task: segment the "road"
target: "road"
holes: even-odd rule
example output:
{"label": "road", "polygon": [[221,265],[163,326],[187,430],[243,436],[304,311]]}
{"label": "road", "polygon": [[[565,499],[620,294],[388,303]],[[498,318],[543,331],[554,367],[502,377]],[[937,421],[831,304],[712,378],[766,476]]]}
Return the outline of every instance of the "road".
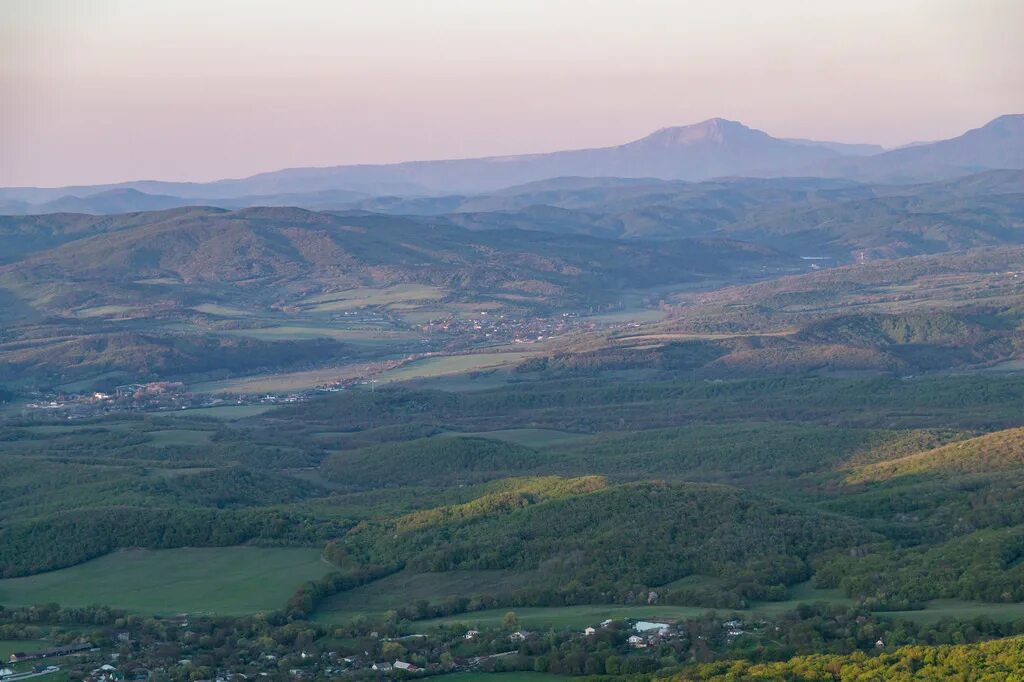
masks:
{"label": "road", "polygon": [[41,672],[27,672],[14,674],[0,678],[4,682],[15,682],[48,675],[59,671],[61,669],[57,666],[49,666]]}

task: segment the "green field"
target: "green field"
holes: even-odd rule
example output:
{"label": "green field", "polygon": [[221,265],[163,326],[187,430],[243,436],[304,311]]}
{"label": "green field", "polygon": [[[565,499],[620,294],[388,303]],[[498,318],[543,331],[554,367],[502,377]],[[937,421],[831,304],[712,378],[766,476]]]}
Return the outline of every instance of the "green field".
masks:
{"label": "green field", "polygon": [[606,324],[619,324],[633,322],[659,322],[665,319],[667,315],[665,311],[658,309],[631,309],[633,310],[619,311],[586,316],[584,319]]}
{"label": "green field", "polygon": [[[358,615],[380,614],[389,609],[423,599],[436,602],[450,596],[469,596],[482,593],[493,593],[503,587],[512,589],[525,582],[528,576],[505,571],[454,571],[425,574],[400,573],[331,598],[320,607],[315,618],[323,622],[340,622]],[[467,613],[414,623],[414,628],[423,631],[433,626],[458,622],[478,626],[499,626],[505,613],[515,610],[525,628],[579,629],[606,619],[664,619],[675,620],[695,617],[715,609],[698,606],[620,605],[597,604],[559,607],[504,608]],[[808,582],[791,587],[788,600],[773,602],[760,602],[748,609],[735,612],[767,617],[774,617],[791,610],[801,603],[824,602],[852,606],[852,601],[837,590],[813,588]],[[711,584],[715,579],[693,576],[675,584],[693,586]],[[734,612],[729,609],[719,609],[724,612]]]}
{"label": "green field", "polygon": [[301,303],[311,312],[332,312],[356,309],[371,306],[382,306],[401,303],[417,303],[425,301],[434,301],[444,297],[448,293],[441,289],[425,285],[411,284],[399,284],[390,287],[380,288],[363,287],[333,293],[323,294],[306,299]]}
{"label": "green field", "polygon": [[229,405],[215,407],[188,409],[178,414],[189,416],[207,417],[229,421],[237,420],[262,414],[274,408],[274,405]]}
{"label": "green field", "polygon": [[318,615],[326,621],[336,621],[362,614],[379,613],[422,599],[434,602],[457,596],[468,596],[485,593],[492,593],[505,589],[510,591],[525,584],[532,577],[527,573],[497,570],[483,571],[453,571],[441,573],[421,573],[401,572],[352,590],[334,595],[319,606]]}
{"label": "green field", "polygon": [[192,309],[205,314],[226,317],[242,317],[254,315],[252,312],[236,308],[225,306],[218,304],[210,303],[193,306]]}
{"label": "green field", "polygon": [[79,309],[76,313],[76,317],[102,317],[129,313],[137,310],[137,308],[121,305],[105,305]]}
{"label": "green field", "polygon": [[476,437],[502,441],[535,448],[562,444],[584,440],[593,436],[592,435],[549,429],[539,429],[524,428],[477,432],[446,432],[439,437]]}
{"label": "green field", "polygon": [[569,607],[551,607],[503,608],[462,614],[441,618],[413,622],[414,630],[424,631],[436,626],[460,623],[480,627],[500,627],[505,614],[512,610],[519,616],[520,622],[525,629],[579,629],[599,623],[606,619],[673,620],[697,617],[712,610],[704,607],[664,606],[581,605]]}
{"label": "green field", "polygon": [[244,614],[281,608],[297,587],[304,581],[317,578],[330,570],[316,549],[228,547],[224,548],[189,548],[166,550],[124,550],[69,568],[26,577],[0,580],[0,604],[13,606],[55,602],[67,606],[102,604],[135,612],[158,614],[193,612],[224,614]]}
{"label": "green field", "polygon": [[43,640],[0,640],[0,668],[7,661],[12,653],[27,651],[35,651],[53,646],[53,643]]}
{"label": "green field", "polygon": [[995,621],[1006,622],[1020,620],[1024,620],[1024,603],[989,603],[950,599],[929,601],[925,609],[910,611],[877,612],[878,616],[910,620],[924,624],[930,624],[946,618],[961,620],[967,620],[981,617],[985,617]]}
{"label": "green field", "polygon": [[254,376],[200,383],[191,387],[194,393],[218,393],[247,394],[280,393],[309,389],[336,382],[348,376],[351,372],[346,371],[347,366],[335,366],[320,369],[278,373],[271,373]]}
{"label": "green field", "polygon": [[461,355],[431,357],[411,362],[391,370],[384,372],[377,377],[380,382],[385,383],[437,377],[446,375],[459,374],[511,365],[517,363],[532,354],[528,352],[513,351],[502,353],[484,353]]}
{"label": "green field", "polygon": [[[676,620],[697,617],[716,609],[685,606],[580,605],[567,607],[498,608],[415,622],[413,626],[416,631],[425,631],[436,626],[457,623],[480,627],[499,627],[505,614],[511,610],[517,612],[524,629],[580,629],[607,619]],[[908,620],[923,624],[932,624],[944,619],[967,620],[979,617],[986,617],[996,621],[1006,622],[1024,619],[1024,604],[997,604],[956,600],[934,600],[923,610],[874,612],[880,618]],[[776,618],[804,603],[824,602],[837,605],[852,606],[854,602],[836,590],[819,590],[803,585],[792,588],[790,599],[774,602],[760,602],[745,610],[717,609],[721,613],[734,613],[765,618]],[[379,613],[388,608],[417,599],[442,596],[437,593],[430,595],[424,590],[422,594],[407,593],[408,599],[403,603],[400,594],[377,593],[372,599],[347,602],[345,610],[318,612],[316,620],[324,622],[337,622],[366,613]],[[463,596],[474,593],[469,589]]]}
{"label": "green field", "polygon": [[409,332],[382,328],[350,328],[331,326],[283,325],[250,329],[232,330],[230,334],[270,341],[295,340],[305,340],[327,338],[350,343],[367,343],[375,345],[400,341],[408,341],[419,337]]}

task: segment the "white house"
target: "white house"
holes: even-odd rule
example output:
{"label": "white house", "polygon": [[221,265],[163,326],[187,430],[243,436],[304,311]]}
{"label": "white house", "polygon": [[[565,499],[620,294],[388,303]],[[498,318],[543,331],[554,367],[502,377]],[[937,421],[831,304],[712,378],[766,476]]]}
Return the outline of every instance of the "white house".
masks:
{"label": "white house", "polygon": [[464,639],[469,640],[473,639],[479,635],[479,630],[468,630],[464,635]]}
{"label": "white house", "polygon": [[586,636],[594,635],[596,633],[596,629],[593,627],[587,627],[582,633]]}
{"label": "white house", "polygon": [[408,662],[396,660],[393,665],[394,670],[401,670],[405,671],[414,672],[418,670],[416,666]]}
{"label": "white house", "polygon": [[634,626],[635,630],[640,633],[647,632],[654,630],[663,631],[669,628],[669,624],[643,621],[638,621]]}
{"label": "white house", "polygon": [[647,645],[644,639],[637,635],[633,635],[628,638],[629,645],[635,648],[645,648]]}

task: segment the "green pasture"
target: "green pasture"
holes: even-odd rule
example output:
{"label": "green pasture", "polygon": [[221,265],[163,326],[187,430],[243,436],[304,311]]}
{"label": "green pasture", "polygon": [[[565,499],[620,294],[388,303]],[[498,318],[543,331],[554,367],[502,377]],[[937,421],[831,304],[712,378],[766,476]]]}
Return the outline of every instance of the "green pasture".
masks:
{"label": "green pasture", "polygon": [[171,614],[183,612],[198,612],[231,615],[280,609],[300,584],[328,573],[331,567],[321,560],[319,549],[236,547],[217,548],[187,548],[163,550],[123,550],[73,567],[26,577],[0,580],[0,604],[15,606],[54,602],[67,606],[100,604],[146,614]]}

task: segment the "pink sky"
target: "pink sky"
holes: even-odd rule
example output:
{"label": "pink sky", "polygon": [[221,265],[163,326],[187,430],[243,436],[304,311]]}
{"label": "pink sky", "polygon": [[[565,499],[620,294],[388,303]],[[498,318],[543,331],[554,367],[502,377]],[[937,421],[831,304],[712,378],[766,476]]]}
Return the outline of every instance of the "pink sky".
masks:
{"label": "pink sky", "polygon": [[771,0],[660,1],[648,0],[339,0],[335,1],[193,0],[3,0],[0,15],[0,186],[86,184],[135,179],[208,180],[288,167],[522,153],[623,143],[659,128],[722,116],[778,135],[891,145],[953,136],[1004,113],[1024,113],[1024,3],[1017,0]]}

